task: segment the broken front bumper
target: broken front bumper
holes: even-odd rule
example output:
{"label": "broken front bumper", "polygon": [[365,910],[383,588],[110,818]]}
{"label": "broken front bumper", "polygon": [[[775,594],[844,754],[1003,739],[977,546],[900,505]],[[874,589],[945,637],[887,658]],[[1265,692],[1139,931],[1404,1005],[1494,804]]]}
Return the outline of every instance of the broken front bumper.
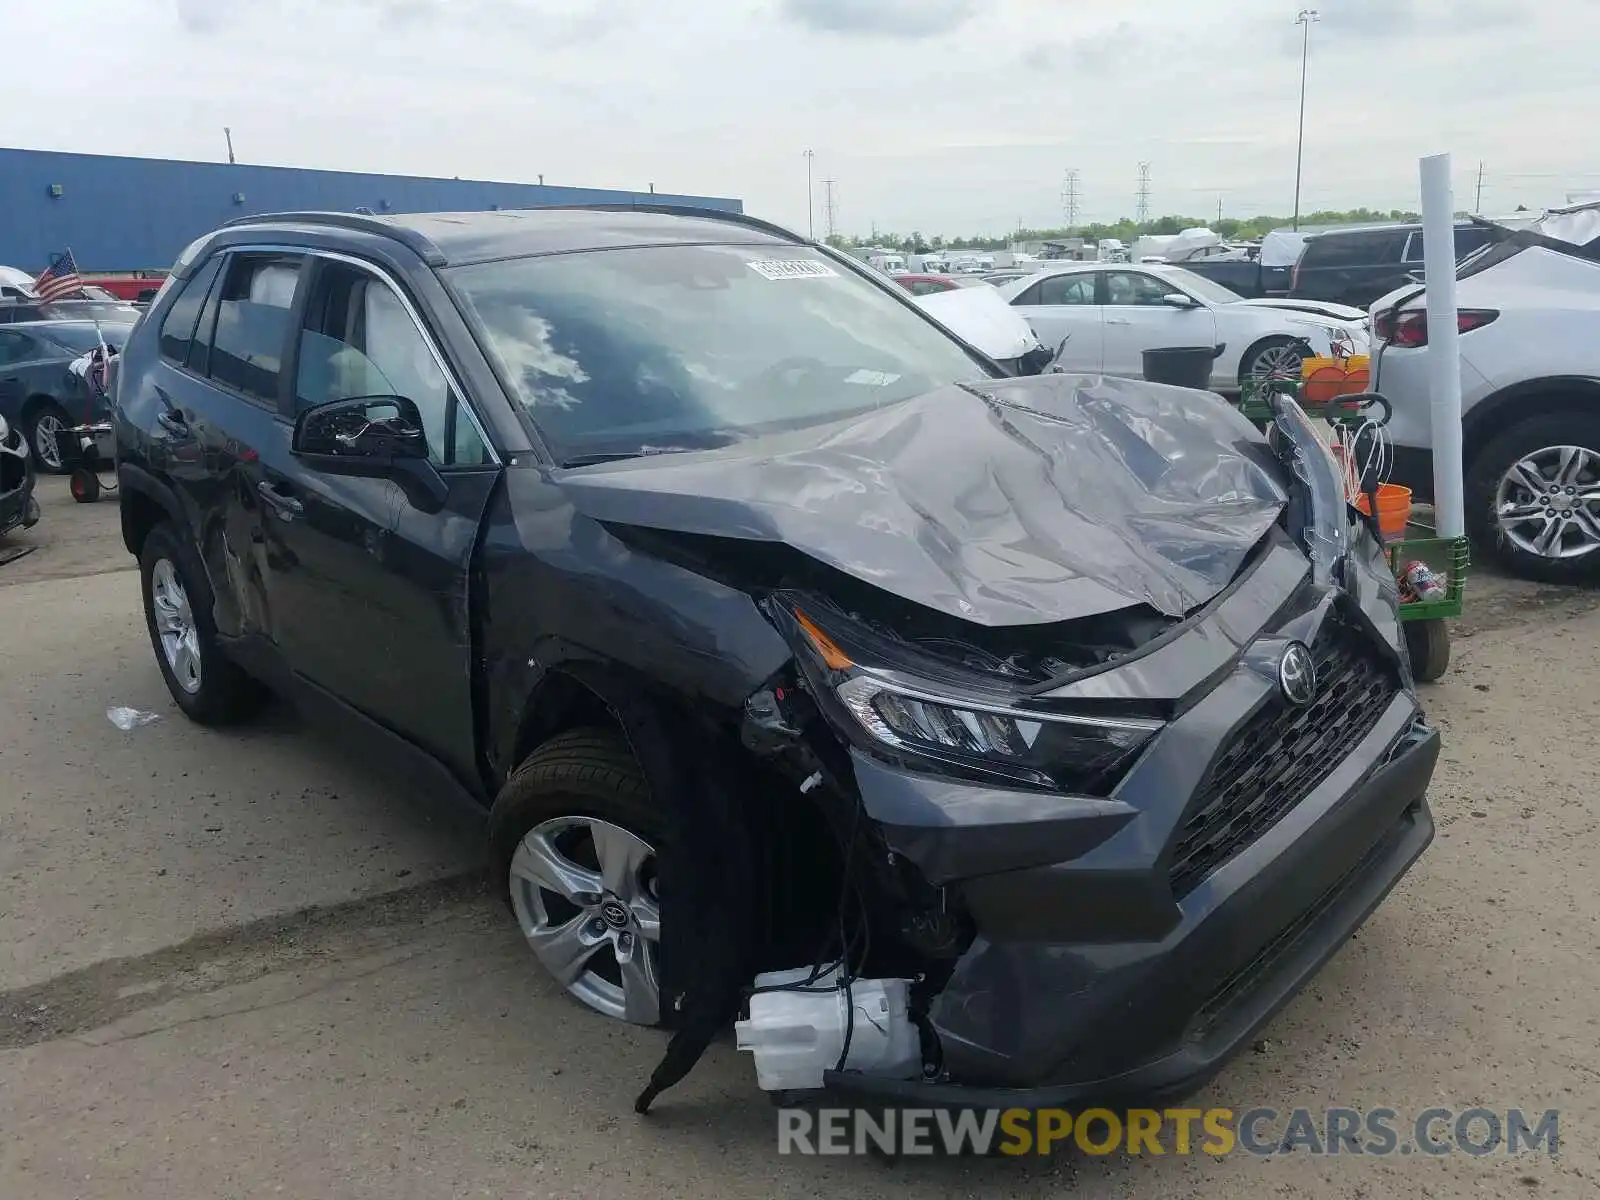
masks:
{"label": "broken front bumper", "polygon": [[1172,723],[1109,802],[1001,790],[928,779],[856,755],[857,783],[890,844],[962,896],[979,932],[927,1013],[944,1057],[936,1081],[909,1082],[834,1071],[824,1081],[833,1090],[892,1104],[1041,1108],[1099,1102],[1172,1099],[1200,1088],[1348,939],[1429,844],[1434,828],[1424,797],[1440,750],[1409,689],[1396,689],[1361,737],[1315,786],[1254,838],[1195,879],[1182,875],[1183,831],[1192,825],[1195,799],[1261,716],[1270,683],[1243,662],[1208,695]]}

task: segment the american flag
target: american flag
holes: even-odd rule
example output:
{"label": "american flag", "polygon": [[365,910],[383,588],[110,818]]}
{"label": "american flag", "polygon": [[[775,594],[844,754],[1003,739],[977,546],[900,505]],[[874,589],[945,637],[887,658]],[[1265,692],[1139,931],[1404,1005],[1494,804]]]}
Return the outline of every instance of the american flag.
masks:
{"label": "american flag", "polygon": [[83,285],[70,247],[65,253],[55,258],[47,269],[38,276],[34,283],[34,289],[42,301],[53,301],[80,291]]}

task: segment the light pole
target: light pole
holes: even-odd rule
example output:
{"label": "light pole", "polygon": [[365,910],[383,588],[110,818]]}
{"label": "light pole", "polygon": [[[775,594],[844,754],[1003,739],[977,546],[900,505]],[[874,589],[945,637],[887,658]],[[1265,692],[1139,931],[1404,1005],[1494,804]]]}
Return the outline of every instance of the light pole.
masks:
{"label": "light pole", "polygon": [[1314,9],[1303,9],[1298,14],[1295,21],[1303,27],[1302,75],[1300,95],[1299,123],[1293,225],[1295,231],[1299,228],[1303,158],[1307,74],[1309,47],[1309,31],[1312,24],[1320,21],[1320,12]]}
{"label": "light pole", "polygon": [[813,170],[814,150],[808,149],[803,152],[806,160],[807,188],[808,234],[811,240],[815,240],[813,201],[814,190],[813,181]]}

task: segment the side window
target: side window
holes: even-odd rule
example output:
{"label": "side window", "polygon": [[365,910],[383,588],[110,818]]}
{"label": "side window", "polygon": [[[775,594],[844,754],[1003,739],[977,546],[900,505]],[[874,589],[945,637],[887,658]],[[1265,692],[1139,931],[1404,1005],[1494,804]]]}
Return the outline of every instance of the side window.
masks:
{"label": "side window", "polygon": [[1095,305],[1095,272],[1064,274],[1047,277],[1037,285],[1040,298],[1037,303],[1048,305]]}
{"label": "side window", "polygon": [[1041,303],[1040,297],[1042,293],[1042,283],[1036,283],[1027,288],[1011,301],[1012,306],[1024,307],[1035,306]]}
{"label": "side window", "polygon": [[27,340],[20,335],[14,333],[0,331],[0,366],[7,366],[26,360],[25,347]]}
{"label": "side window", "polygon": [[278,400],[282,353],[302,260],[291,257],[243,254],[231,257],[219,289],[209,367],[212,379],[275,406]]}
{"label": "side window", "polygon": [[161,328],[159,346],[162,357],[179,366],[187,365],[201,308],[220,269],[222,259],[220,255],[207,262],[186,284],[169,309]]}
{"label": "side window", "polygon": [[370,396],[404,396],[415,403],[421,415],[431,458],[437,465],[482,465],[489,461],[487,450],[435,358],[428,341],[397,294],[381,279],[357,268],[330,261],[319,270],[300,333],[295,395],[296,412],[331,401]]}
{"label": "side window", "polygon": [[1111,305],[1157,307],[1163,306],[1163,297],[1175,290],[1172,286],[1161,280],[1141,272],[1107,272],[1106,277],[1108,294],[1107,303]]}
{"label": "side window", "polygon": [[1490,241],[1491,231],[1479,226],[1459,226],[1454,230],[1455,252],[1458,260],[1480,249]]}
{"label": "side window", "polygon": [[1400,229],[1354,234],[1327,234],[1308,240],[1301,268],[1344,268],[1381,266],[1403,262],[1411,231]]}

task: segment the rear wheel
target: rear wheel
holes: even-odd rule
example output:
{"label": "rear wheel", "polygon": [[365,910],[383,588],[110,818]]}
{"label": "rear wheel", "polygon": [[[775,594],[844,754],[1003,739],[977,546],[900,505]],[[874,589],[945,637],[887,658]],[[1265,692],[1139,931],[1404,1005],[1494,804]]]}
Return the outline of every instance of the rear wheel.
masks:
{"label": "rear wheel", "polygon": [[263,687],[223,654],[212,618],[212,596],[197,554],[171,523],[163,522],[150,531],[141,547],[140,564],[147,626],[157,661],[171,696],[188,717],[203,725],[224,725],[252,716],[267,696]]}
{"label": "rear wheel", "polygon": [[1478,453],[1467,471],[1465,495],[1468,530],[1475,542],[1504,568],[1520,577],[1552,583],[1586,583],[1600,581],[1600,416],[1574,412],[1535,416],[1503,432]]}
{"label": "rear wheel", "polygon": [[617,730],[580,729],[556,737],[536,750],[507,781],[491,813],[490,837],[495,873],[506,887],[509,902],[527,944],[546,971],[573,998],[602,1015],[640,1025],[660,1025],[660,899],[657,882],[658,853],[671,837],[669,817],[652,804],[646,781],[625,739]]}

